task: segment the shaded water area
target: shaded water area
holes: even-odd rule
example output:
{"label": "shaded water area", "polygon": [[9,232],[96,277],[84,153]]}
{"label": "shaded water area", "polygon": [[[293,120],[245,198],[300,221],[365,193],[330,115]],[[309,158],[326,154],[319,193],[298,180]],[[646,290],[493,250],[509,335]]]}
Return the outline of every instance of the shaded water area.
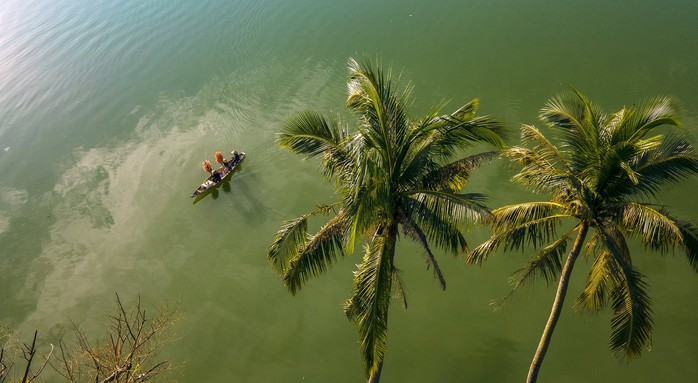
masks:
{"label": "shaded water area", "polygon": [[[380,57],[414,83],[414,117],[444,98],[455,108],[471,98],[481,97],[481,112],[494,114],[515,132],[521,123],[537,124],[536,113],[548,98],[572,83],[609,112],[648,96],[671,94],[681,99],[687,112],[682,117],[695,145],[698,122],[698,1],[602,1],[443,1],[433,4],[421,1],[207,1],[5,0],[0,3],[0,299],[0,320],[29,335],[34,328],[55,337],[67,322],[97,323],[111,306],[115,291],[128,298],[141,294],[146,304],[177,300],[187,318],[176,328],[181,339],[164,350],[168,357],[185,362],[177,376],[181,382],[357,382],[363,379],[355,331],[340,307],[349,293],[355,256],[342,261],[292,298],[265,261],[265,249],[281,223],[332,199],[331,189],[318,176],[316,162],[303,162],[275,145],[275,133],[289,114],[302,108],[343,113],[347,57]],[[523,380],[555,292],[541,283],[519,294],[501,311],[493,312],[487,303],[507,293],[506,277],[524,264],[525,255],[495,256],[482,267],[466,268],[461,260],[438,254],[449,288],[441,292],[414,246],[402,243],[396,261],[404,273],[411,305],[406,312],[393,303],[387,356],[383,376],[385,382],[498,382]],[[541,382],[691,381],[698,371],[697,307],[698,279],[681,257],[646,255],[635,245],[636,265],[648,276],[656,321],[652,351],[630,364],[616,363],[607,350],[610,312],[594,316],[577,315],[566,306],[541,374]],[[228,186],[193,205],[189,195],[205,176],[198,165],[218,150],[244,150],[249,156]],[[491,194],[490,206],[527,200],[530,196],[508,182],[511,172],[499,162],[480,169],[467,190]],[[681,218],[698,218],[695,180],[660,196]],[[579,293],[587,264],[581,261],[573,277],[570,298]],[[468,239],[472,245],[485,238],[485,232],[475,230]]]}

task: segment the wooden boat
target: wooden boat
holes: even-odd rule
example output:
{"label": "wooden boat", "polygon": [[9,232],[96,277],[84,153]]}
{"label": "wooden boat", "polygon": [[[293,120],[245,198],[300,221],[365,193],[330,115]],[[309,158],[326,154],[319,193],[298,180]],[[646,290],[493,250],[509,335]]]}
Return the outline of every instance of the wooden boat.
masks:
{"label": "wooden boat", "polygon": [[229,161],[225,162],[223,166],[213,172],[213,174],[208,178],[192,193],[191,197],[193,198],[215,187],[226,179],[242,161],[245,157],[245,153],[242,152],[235,154],[237,152],[231,152],[232,157]]}

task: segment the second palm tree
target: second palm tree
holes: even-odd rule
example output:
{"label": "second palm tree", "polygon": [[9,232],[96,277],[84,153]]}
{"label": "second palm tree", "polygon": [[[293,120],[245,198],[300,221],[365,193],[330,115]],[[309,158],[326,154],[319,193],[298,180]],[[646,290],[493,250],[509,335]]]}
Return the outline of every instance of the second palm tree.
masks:
{"label": "second palm tree", "polygon": [[[657,132],[659,127],[679,126],[676,102],[668,97],[657,98],[626,107],[611,115],[603,113],[577,90],[552,98],[541,111],[540,118],[557,134],[562,145],[556,146],[533,126],[524,125],[521,130],[522,141],[532,147],[514,147],[505,151],[506,156],[518,162],[522,168],[513,180],[535,191],[550,194],[550,200],[512,205],[493,210],[493,236],[468,255],[468,263],[480,263],[496,249],[523,249],[526,244],[542,248],[512,279],[515,289],[536,276],[550,283],[558,279],[558,287],[551,312],[530,368],[527,382],[535,382],[561,312],[573,268],[587,238],[586,253],[593,263],[586,279],[586,287],[575,303],[575,309],[597,311],[608,305],[612,308],[610,349],[619,357],[632,358],[639,355],[651,340],[652,321],[650,299],[643,276],[633,264],[626,238],[638,238],[648,250],[666,252],[674,248],[683,249],[694,271],[698,271],[698,228],[692,223],[672,217],[665,208],[647,202],[660,190],[698,173],[698,159],[690,143],[679,134]],[[568,220],[568,231],[558,236],[556,230],[563,220]],[[563,259],[568,242],[575,237],[567,259]]]}

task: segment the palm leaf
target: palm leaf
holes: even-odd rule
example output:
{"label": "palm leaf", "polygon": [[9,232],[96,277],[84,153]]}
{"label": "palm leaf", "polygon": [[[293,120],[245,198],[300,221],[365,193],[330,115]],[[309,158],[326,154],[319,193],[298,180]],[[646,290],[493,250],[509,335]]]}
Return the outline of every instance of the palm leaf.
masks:
{"label": "palm leaf", "polygon": [[437,211],[433,210],[424,203],[413,198],[406,198],[401,201],[399,206],[408,218],[406,219],[421,229],[428,239],[427,242],[454,255],[460,254],[467,250],[467,243],[460,229],[460,224],[456,222],[448,216],[444,216]]}
{"label": "palm leaf", "polygon": [[611,197],[619,199],[634,195],[647,196],[651,197],[663,190],[668,186],[676,184],[698,173],[698,158],[695,154],[693,146],[683,138],[673,136],[669,136],[662,140],[661,145],[641,153],[631,164],[640,181],[638,184],[630,184],[621,180],[609,186],[607,193]]}
{"label": "palm leaf", "polygon": [[345,306],[345,313],[355,324],[359,333],[361,353],[366,373],[369,377],[377,371],[385,353],[387,341],[387,320],[393,276],[392,254],[394,250],[394,239],[390,239],[380,236],[375,238],[371,244],[366,246],[366,252],[362,262],[355,273],[352,296]]}
{"label": "palm leaf", "polygon": [[598,163],[598,149],[600,145],[600,127],[604,125],[606,116],[583,95],[574,88],[572,92],[565,92],[548,101],[539,114],[540,119],[550,126],[558,129],[564,143],[575,154],[569,156],[569,163],[575,172],[584,172]]}
{"label": "palm leaf", "polygon": [[369,62],[360,64],[351,58],[349,63],[350,77],[348,84],[349,94],[346,105],[350,109],[357,111],[365,122],[358,128],[364,134],[370,147],[376,148],[387,165],[388,174],[391,175],[396,172],[395,153],[407,135],[406,131],[408,124],[404,106],[408,104],[409,85],[403,95],[398,95],[393,85],[391,71],[384,72],[379,66],[374,68]]}
{"label": "palm leaf", "polygon": [[515,205],[511,205],[496,209],[492,212],[494,219],[492,223],[493,233],[490,238],[468,254],[466,258],[466,264],[480,264],[494,251],[503,246],[505,251],[523,249],[525,245],[531,245],[535,248],[551,242],[556,235],[556,228],[562,218],[572,217],[564,212],[564,206],[556,203],[548,202],[532,202]]}
{"label": "palm leaf", "polygon": [[284,222],[279,231],[275,234],[274,239],[267,252],[267,259],[278,273],[282,275],[285,271],[288,260],[297,254],[300,247],[304,244],[307,233],[307,220],[311,214],[305,214],[295,219]]}
{"label": "palm leaf", "polygon": [[614,279],[613,271],[617,269],[614,264],[617,258],[627,263],[631,263],[630,253],[625,239],[621,231],[621,228],[609,223],[597,225],[597,229],[591,237],[587,247],[587,256],[593,254],[595,258],[594,262],[587,277],[586,286],[583,292],[575,303],[574,310],[580,310],[584,309],[592,311],[599,311],[604,307],[614,287],[618,283]]}
{"label": "palm leaf", "polygon": [[609,293],[614,287],[611,274],[613,267],[607,264],[612,261],[613,256],[607,249],[602,247],[595,251],[596,256],[587,276],[585,288],[581,294],[576,300],[573,307],[575,311],[580,311],[585,310],[597,312],[605,307]]}
{"label": "palm leaf", "polygon": [[291,259],[283,276],[284,283],[291,293],[295,295],[305,282],[313,276],[318,276],[324,273],[330,265],[345,254],[343,245],[344,241],[344,233],[346,222],[344,217],[341,213],[334,217],[314,235],[308,238],[304,245],[295,256]]}
{"label": "palm leaf", "polygon": [[642,280],[643,276],[631,263],[629,252],[624,238],[617,227],[610,225],[598,227],[599,234],[603,240],[605,252],[609,254],[605,263],[605,272],[610,278],[610,284],[608,294],[612,310],[611,325],[612,331],[609,344],[612,351],[616,357],[631,359],[639,356],[644,348],[650,344],[653,323],[650,305],[651,301],[647,292],[647,284]]}
{"label": "palm leaf", "polygon": [[573,229],[562,235],[544,248],[528,261],[525,267],[514,273],[509,280],[510,284],[513,286],[512,293],[528,282],[533,278],[541,278],[545,280],[548,285],[556,282],[562,269],[562,259],[567,249],[568,238],[574,233],[580,229],[577,225]]}
{"label": "palm leaf", "polygon": [[506,150],[502,153],[503,156],[521,164],[521,170],[511,180],[526,187],[535,192],[557,192],[563,189],[569,189],[573,177],[565,164],[562,169],[558,168],[555,162],[538,153],[538,151],[520,147],[513,147]]}
{"label": "palm leaf", "polygon": [[526,145],[533,145],[535,153],[551,167],[561,167],[563,171],[569,172],[566,162],[558,148],[549,141],[538,129],[531,125],[523,124],[521,128],[521,141]]}
{"label": "palm leaf", "polygon": [[338,127],[336,122],[329,120],[319,113],[311,111],[304,111],[292,115],[288,118],[281,131],[278,135],[278,142],[281,147],[287,148],[295,153],[308,157],[314,157],[332,148],[338,148],[340,142],[344,135]]}
{"label": "palm leaf", "polygon": [[465,185],[473,169],[497,157],[500,153],[495,151],[491,151],[469,156],[440,167],[425,175],[422,182],[425,188],[435,190],[446,190],[456,192],[460,191]]}
{"label": "palm leaf", "polygon": [[396,298],[400,300],[402,305],[403,309],[407,310],[408,304],[405,286],[404,282],[402,278],[402,271],[393,265],[393,283],[395,284],[396,288],[395,287],[396,292],[395,294]]}
{"label": "palm leaf", "polygon": [[611,145],[621,142],[627,142],[634,143],[641,139],[648,133],[655,128],[664,125],[681,126],[678,116],[680,108],[677,101],[670,97],[664,96],[643,101],[630,108],[624,108],[622,116],[619,120],[613,132]]}
{"label": "palm leaf", "polygon": [[424,189],[425,190],[411,190],[405,193],[405,196],[415,200],[422,204],[428,209],[441,217],[448,217],[456,223],[472,224],[486,222],[491,218],[491,213],[483,203],[486,198],[485,195],[478,193],[469,193],[459,194],[446,191],[440,191]]}
{"label": "palm leaf", "polygon": [[627,247],[618,232],[611,225],[596,231],[603,244],[598,249],[594,263],[587,277],[586,287],[574,305],[575,310],[588,310],[598,312],[609,302],[612,310],[611,325],[612,331],[609,343],[610,348],[616,357],[631,359],[640,355],[641,351],[651,343],[652,321],[651,301],[647,291],[647,285],[643,280],[643,275],[632,266],[628,254]]}
{"label": "palm leaf", "polygon": [[651,305],[651,301],[647,291],[647,285],[643,280],[643,275],[622,258],[612,257],[613,262],[606,263],[611,269],[607,272],[613,276],[614,287],[609,293],[612,309],[610,347],[616,357],[631,359],[640,356],[642,350],[649,347],[651,343],[651,334],[653,325]]}
{"label": "palm leaf", "polygon": [[387,203],[388,197],[384,188],[375,183],[365,182],[369,184],[364,187],[354,187],[355,194],[346,197],[344,203],[347,210],[346,215],[350,221],[347,239],[347,252],[352,253],[354,249],[354,244],[363,235],[368,231],[374,230],[376,225],[385,214],[384,207]]}
{"label": "palm leaf", "polygon": [[492,225],[494,233],[504,235],[509,245],[510,250],[522,248],[525,244],[529,244],[535,248],[551,241],[556,235],[556,228],[562,218],[571,217],[566,213],[564,205],[550,202],[531,202],[521,204],[511,205],[496,209],[492,213],[494,217]]}
{"label": "palm leaf", "polygon": [[477,143],[487,143],[499,148],[506,147],[503,138],[505,132],[501,125],[489,116],[474,117],[479,100],[474,99],[450,115],[428,118],[417,123],[409,132],[409,138],[405,141],[411,144],[402,148],[400,159],[402,180],[407,180],[424,177],[424,170],[432,170],[429,166],[424,169],[425,164],[429,165],[437,161],[449,161],[457,151]]}
{"label": "palm leaf", "polygon": [[648,205],[632,202],[622,204],[618,204],[615,208],[613,212],[615,219],[626,231],[629,234],[640,238],[645,247],[665,254],[670,248],[683,245],[683,234],[675,219],[671,218],[664,209],[656,209]]}
{"label": "palm leaf", "polygon": [[481,264],[495,251],[501,246],[504,245],[506,246],[507,236],[504,234],[493,234],[490,238],[478,246],[466,255],[466,265]]}
{"label": "palm leaf", "polygon": [[458,150],[471,146],[476,143],[485,143],[501,149],[506,146],[502,137],[506,134],[500,123],[494,120],[489,116],[482,116],[476,117],[463,121],[446,116],[440,125],[436,126],[431,145],[428,149],[436,152],[443,158],[448,158]]}
{"label": "palm leaf", "polygon": [[416,223],[410,220],[407,214],[399,207],[398,210],[400,217],[400,223],[406,236],[422,245],[424,251],[423,255],[427,265],[427,270],[433,267],[434,274],[434,278],[438,280],[441,286],[442,290],[446,290],[446,281],[434,256],[429,246],[426,235]]}
{"label": "palm leaf", "polygon": [[676,220],[676,223],[681,233],[683,244],[687,258],[694,271],[698,272],[698,228],[691,222],[680,221]]}

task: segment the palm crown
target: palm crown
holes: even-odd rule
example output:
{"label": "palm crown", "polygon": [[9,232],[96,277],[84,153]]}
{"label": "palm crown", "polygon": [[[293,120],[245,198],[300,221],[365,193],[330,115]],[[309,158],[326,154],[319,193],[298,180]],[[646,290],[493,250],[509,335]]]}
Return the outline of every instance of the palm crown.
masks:
{"label": "palm crown", "polygon": [[[575,303],[575,309],[597,311],[609,305],[612,309],[610,347],[616,356],[630,358],[638,356],[651,340],[652,314],[646,282],[633,264],[626,239],[637,238],[647,249],[665,253],[675,248],[682,249],[694,270],[698,272],[698,230],[693,224],[671,216],[665,208],[646,202],[658,192],[698,172],[698,159],[688,141],[678,135],[662,133],[657,128],[663,125],[679,127],[676,101],[666,97],[652,99],[623,109],[613,114],[605,114],[580,93],[574,90],[550,100],[540,112],[540,119],[556,133],[560,145],[556,146],[533,126],[524,125],[521,129],[522,142],[529,147],[514,147],[507,150],[505,156],[519,163],[522,169],[512,179],[537,192],[548,193],[549,201],[518,204],[493,210],[493,236],[468,255],[468,263],[480,263],[497,248],[508,250],[521,249],[526,245],[542,248],[512,279],[514,290],[532,278],[541,277],[549,283],[560,277],[558,293],[547,331],[552,333],[566,290],[570,272],[587,234],[586,255],[594,261],[586,279],[586,287]],[[563,268],[563,258],[568,242],[576,233],[576,239]],[[557,230],[564,219],[570,219],[570,229],[559,235]],[[550,337],[541,340],[539,367]]]}
{"label": "palm crown", "polygon": [[[475,142],[489,143],[501,148],[500,128],[490,117],[476,117],[478,100],[473,100],[449,115],[440,115],[441,104],[420,120],[409,119],[405,107],[409,101],[409,88],[399,93],[391,79],[391,73],[350,59],[349,70],[347,108],[357,114],[358,122],[357,131],[351,134],[345,125],[314,112],[301,112],[290,117],[279,136],[279,145],[306,157],[320,157],[323,175],[333,183],[339,201],[331,205],[318,206],[314,211],[283,224],[268,251],[268,258],[278,272],[291,293],[295,294],[309,278],[322,274],[330,264],[339,258],[353,253],[356,240],[366,238],[365,254],[355,273],[353,290],[345,305],[345,314],[357,326],[365,369],[370,381],[378,381],[387,339],[387,314],[393,288],[407,307],[400,273],[394,262],[396,240],[400,226],[405,235],[423,246],[427,267],[432,269],[442,288],[447,285],[431,249],[432,245],[456,255],[464,252],[467,246],[462,231],[463,225],[484,221],[490,214],[483,204],[483,194],[459,194],[474,167],[496,156],[497,152],[487,152],[453,161],[463,148]],[[331,216],[325,225],[314,235],[307,234],[307,219],[317,213]]]}

